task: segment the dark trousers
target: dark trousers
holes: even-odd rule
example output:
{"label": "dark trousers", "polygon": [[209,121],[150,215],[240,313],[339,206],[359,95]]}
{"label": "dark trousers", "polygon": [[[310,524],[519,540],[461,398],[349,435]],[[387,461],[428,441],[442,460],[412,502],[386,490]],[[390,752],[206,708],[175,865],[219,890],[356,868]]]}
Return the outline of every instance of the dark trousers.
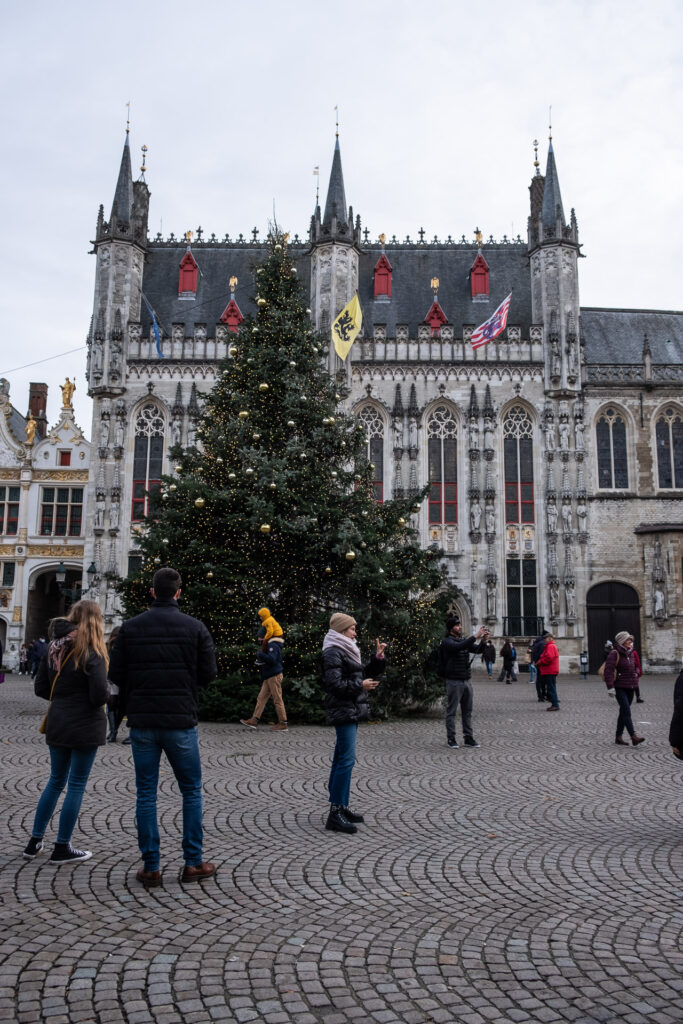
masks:
{"label": "dark trousers", "polygon": [[330,804],[347,807],[349,803],[352,772],[356,756],[357,722],[335,727],[336,735],[336,741],[328,784]]}
{"label": "dark trousers", "polygon": [[546,677],[543,676],[537,668],[536,671],[536,678],[535,682],[538,700],[545,700],[547,696],[546,681]]}
{"label": "dark trousers", "polygon": [[553,707],[559,707],[559,702],[557,694],[557,675],[546,675],[541,677],[545,684],[548,699]]}
{"label": "dark trousers", "polygon": [[632,738],[635,734],[630,708],[634,697],[634,690],[630,688],[615,688],[616,697],[619,707],[619,713],[616,730],[616,738],[622,737],[625,728]]}
{"label": "dark trousers", "polygon": [[472,723],[473,693],[471,680],[446,680],[446,695],[447,699],[446,716],[446,728],[448,741],[456,740],[455,729],[455,719],[458,705],[461,709],[463,734],[465,738],[473,738]]}

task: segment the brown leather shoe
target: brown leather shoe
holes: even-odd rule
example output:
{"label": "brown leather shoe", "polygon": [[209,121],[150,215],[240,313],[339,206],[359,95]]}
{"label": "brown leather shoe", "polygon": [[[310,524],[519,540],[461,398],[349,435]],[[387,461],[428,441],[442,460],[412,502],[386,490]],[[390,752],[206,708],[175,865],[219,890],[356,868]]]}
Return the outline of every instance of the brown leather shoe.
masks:
{"label": "brown leather shoe", "polygon": [[279,722],[279,723],[271,725],[271,731],[288,731],[288,722]]}
{"label": "brown leather shoe", "polygon": [[244,720],[240,720],[240,723],[245,726],[254,729],[258,727],[259,723],[259,719],[254,717]]}
{"label": "brown leather shoe", "polygon": [[216,872],[216,868],[214,864],[209,862],[205,862],[197,866],[186,865],[182,873],[181,878],[181,883],[187,883],[199,881],[213,877]]}
{"label": "brown leather shoe", "polygon": [[620,745],[629,745],[627,741],[621,736],[615,738],[615,744]]}
{"label": "brown leather shoe", "polygon": [[151,871],[147,871],[143,868],[140,868],[137,872],[136,876],[137,880],[143,884],[147,888],[152,888],[162,886],[162,874],[160,870]]}
{"label": "brown leather shoe", "polygon": [[640,737],[636,735],[633,735],[631,739],[632,745],[636,746],[645,741],[645,737]]}

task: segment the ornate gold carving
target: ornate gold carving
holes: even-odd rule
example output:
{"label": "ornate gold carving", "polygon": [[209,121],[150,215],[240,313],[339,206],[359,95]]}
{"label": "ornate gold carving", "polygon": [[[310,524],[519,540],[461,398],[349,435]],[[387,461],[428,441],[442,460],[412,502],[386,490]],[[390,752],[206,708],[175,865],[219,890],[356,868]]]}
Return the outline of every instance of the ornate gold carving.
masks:
{"label": "ornate gold carving", "polygon": [[22,623],[22,606],[14,606],[12,620],[15,623]]}
{"label": "ornate gold carving", "polygon": [[65,546],[55,543],[56,544],[28,545],[28,556],[49,557],[59,556],[61,558],[82,558],[83,554],[83,546]]}
{"label": "ornate gold carving", "polygon": [[35,470],[33,474],[33,479],[40,480],[48,480],[78,482],[88,483],[88,471],[77,469],[48,469],[46,470]]}
{"label": "ornate gold carving", "polygon": [[17,469],[0,469],[0,480],[20,480],[20,471],[17,467]]}

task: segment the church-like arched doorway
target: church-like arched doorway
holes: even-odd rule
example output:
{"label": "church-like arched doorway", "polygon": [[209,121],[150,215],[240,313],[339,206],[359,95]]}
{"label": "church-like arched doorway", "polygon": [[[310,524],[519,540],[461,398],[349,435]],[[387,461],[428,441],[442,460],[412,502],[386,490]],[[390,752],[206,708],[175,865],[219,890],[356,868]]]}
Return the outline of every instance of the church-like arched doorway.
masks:
{"label": "church-like arched doorway", "polygon": [[605,659],[604,649],[606,640],[613,641],[615,634],[623,630],[630,632],[634,637],[636,650],[641,654],[640,638],[640,604],[638,594],[634,588],[624,583],[616,581],[608,581],[594,585],[587,593],[587,619],[589,671],[595,673]]}
{"label": "church-like arched doorway", "polygon": [[56,568],[50,568],[36,575],[29,589],[25,637],[28,644],[40,636],[47,637],[48,624],[52,618],[66,614],[75,600],[79,600],[82,572],[80,568],[68,567],[65,572],[65,580],[61,585],[56,581]]}

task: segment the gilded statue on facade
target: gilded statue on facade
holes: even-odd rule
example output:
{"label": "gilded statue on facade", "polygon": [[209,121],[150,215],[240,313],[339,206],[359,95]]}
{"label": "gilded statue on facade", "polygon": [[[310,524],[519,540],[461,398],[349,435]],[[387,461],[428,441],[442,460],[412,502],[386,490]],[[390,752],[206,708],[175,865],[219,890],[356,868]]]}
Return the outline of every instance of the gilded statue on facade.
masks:
{"label": "gilded statue on facade", "polygon": [[72,408],[72,398],[76,387],[75,383],[70,380],[68,376],[67,377],[65,383],[60,386],[62,393],[62,404],[64,408]]}
{"label": "gilded statue on facade", "polygon": [[25,427],[26,439],[26,443],[31,446],[34,442],[37,425],[32,413],[31,411]]}

